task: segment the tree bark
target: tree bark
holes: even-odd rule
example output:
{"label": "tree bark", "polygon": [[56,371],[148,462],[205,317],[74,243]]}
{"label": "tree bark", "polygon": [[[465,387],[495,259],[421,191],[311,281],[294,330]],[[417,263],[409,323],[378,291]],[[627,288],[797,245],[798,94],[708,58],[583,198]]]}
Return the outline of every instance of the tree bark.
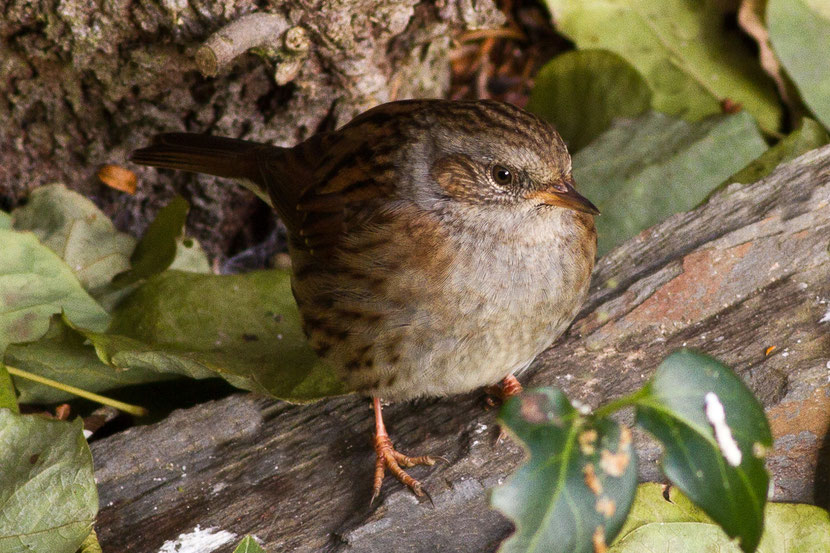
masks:
{"label": "tree bark", "polygon": [[[165,131],[192,131],[292,145],[318,131],[343,124],[359,112],[391,99],[445,96],[449,83],[449,57],[451,36],[464,29],[500,26],[504,19],[491,0],[445,0],[437,3],[414,0],[262,0],[115,0],[97,3],[86,0],[0,0],[0,163],[0,209],[10,210],[38,186],[59,181],[93,199],[123,230],[139,236],[158,209],[180,192],[195,206],[188,229],[216,259],[260,241],[274,228],[274,217],[251,194],[204,176],[198,178],[129,166],[141,179],[134,197],[108,189],[94,175],[101,164],[125,165],[128,152],[146,144],[154,134]],[[251,229],[249,222],[255,215],[265,229]],[[214,71],[207,70],[211,54],[217,63]],[[200,71],[219,76],[205,79]]]}
{"label": "tree bark", "polygon": [[[369,507],[374,460],[371,442],[371,415],[367,401],[351,396],[299,407],[242,394],[177,412],[159,424],[135,428],[92,444],[102,508],[96,528],[105,551],[157,552],[164,542],[197,529],[230,532],[237,536],[215,551],[229,552],[244,534],[255,534],[268,551],[340,551],[492,552],[511,531],[511,523],[488,507],[486,490],[501,483],[523,461],[522,449],[508,440],[497,444],[496,411],[485,409],[482,393],[459,397],[394,404],[384,414],[395,445],[405,453],[442,455],[448,461],[411,470],[430,493],[433,501],[420,501],[389,477],[377,503]],[[521,379],[529,386],[553,385],[592,407],[640,387],[663,358],[678,347],[694,347],[720,358],[743,377],[764,405],[777,441],[767,461],[774,476],[774,500],[810,502],[828,506],[830,378],[830,146],[799,157],[756,184],[729,186],[696,210],[675,216],[633,238],[598,261],[589,300],[569,332],[539,358]],[[659,481],[657,447],[643,435],[637,436],[641,478]]]}

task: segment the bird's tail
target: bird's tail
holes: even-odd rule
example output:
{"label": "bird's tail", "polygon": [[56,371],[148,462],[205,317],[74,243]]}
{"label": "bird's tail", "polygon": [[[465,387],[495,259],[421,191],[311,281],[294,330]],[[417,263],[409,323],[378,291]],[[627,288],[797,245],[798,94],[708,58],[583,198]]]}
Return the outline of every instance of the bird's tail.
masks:
{"label": "bird's tail", "polygon": [[210,174],[216,176],[235,179],[270,205],[272,202],[263,180],[259,163],[262,158],[280,151],[278,147],[244,140],[191,133],[166,133],[155,136],[152,144],[131,153],[130,160],[135,163],[154,167]]}

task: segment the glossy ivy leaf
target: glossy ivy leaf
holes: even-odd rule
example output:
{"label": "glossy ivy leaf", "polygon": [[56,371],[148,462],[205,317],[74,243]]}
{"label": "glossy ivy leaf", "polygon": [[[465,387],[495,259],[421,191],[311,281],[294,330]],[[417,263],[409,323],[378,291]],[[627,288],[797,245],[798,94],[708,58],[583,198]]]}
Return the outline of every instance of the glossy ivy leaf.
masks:
{"label": "glossy ivy leaf", "polygon": [[[763,514],[768,492],[769,476],[764,465],[764,456],[772,445],[772,436],[762,406],[736,374],[713,358],[688,350],[680,350],[664,360],[637,400],[636,422],[654,435],[665,449],[661,464],[666,476],[731,536],[739,538],[742,549],[747,552],[754,551],[760,539],[763,527]],[[718,420],[721,413],[725,413],[725,421]]]}
{"label": "glossy ivy leaf", "polygon": [[71,320],[77,324],[95,330],[104,330],[110,318],[100,305],[85,291],[72,271],[52,250],[40,243],[33,233],[0,230],[0,321],[0,357],[9,344],[36,340],[47,331],[51,315],[64,311]]}
{"label": "glossy ivy leaf", "polygon": [[119,288],[125,287],[160,273],[170,267],[176,257],[178,242],[183,237],[184,227],[189,209],[189,203],[178,195],[167,205],[161,209],[136,246],[130,258],[131,269],[116,275],[112,282],[113,286]]}
{"label": "glossy ivy leaf", "polygon": [[[666,490],[663,485],[652,483],[638,485],[635,499],[625,524],[607,553],[640,553],[644,551],[670,551],[674,553],[697,553],[703,551],[717,551],[721,553],[741,553],[739,545],[725,534],[722,529],[675,487]],[[756,553],[793,553],[830,551],[830,514],[822,508],[811,505],[768,503],[765,509],[764,532]]]}
{"label": "glossy ivy leaf", "polygon": [[651,104],[651,89],[637,70],[617,54],[603,50],[577,50],[557,56],[539,71],[526,109],[552,123],[568,145],[569,151],[573,153],[582,148],[607,129],[613,119],[624,117],[635,117],[648,110]]}
{"label": "glossy ivy leaf", "polygon": [[8,409],[14,413],[19,413],[18,403],[14,386],[11,377],[4,365],[0,362],[0,409]]}
{"label": "glossy ivy leaf", "polygon": [[530,459],[503,486],[492,491],[491,504],[515,522],[516,532],[501,547],[500,552],[545,553],[587,553],[599,550],[614,537],[622,526],[634,495],[636,484],[636,458],[629,431],[609,418],[590,418],[582,416],[559,390],[545,388],[529,391],[507,402],[501,412],[501,423],[528,448]]}
{"label": "glossy ivy leaf", "polygon": [[721,112],[721,101],[728,99],[743,106],[767,132],[778,130],[782,110],[773,85],[755,59],[756,53],[745,45],[743,37],[736,31],[729,31],[722,21],[722,13],[711,0],[547,0],[556,28],[576,43],[578,48],[604,49],[617,53],[635,67],[646,80],[654,93],[653,106],[656,110],[692,121]]}
{"label": "glossy ivy leaf", "polygon": [[768,0],[766,8],[766,18],[770,40],[776,55],[796,86],[804,102],[812,111],[816,117],[826,128],[830,130],[830,65],[824,61],[830,48],[830,4],[825,0]]}
{"label": "glossy ivy leaf", "polygon": [[826,144],[830,141],[827,131],[815,121],[808,118],[803,118],[798,128],[792,132],[748,165],[725,181],[724,185],[736,182],[748,184],[755,182],[763,178],[773,171],[778,165],[792,160],[806,152]]}
{"label": "glossy ivy leaf", "polygon": [[110,219],[90,201],[76,192],[68,190],[60,183],[36,188],[31,192],[27,204],[12,213],[14,230],[33,232],[43,244],[53,250],[73,271],[84,288],[89,292],[109,283],[115,275],[128,269],[130,256],[135,246],[135,238],[116,230]]}
{"label": "glossy ivy leaf", "polygon": [[[102,362],[96,354],[95,350],[84,337],[65,324],[60,315],[55,315],[50,322],[49,329],[44,336],[36,341],[22,344],[15,344],[8,347],[5,357],[5,363],[19,369],[92,392],[99,392],[131,385],[170,379],[173,375],[167,375],[158,371],[112,367]],[[67,392],[23,378],[15,378],[21,403],[53,403],[70,400],[76,396]]]}
{"label": "glossy ivy leaf", "polygon": [[246,535],[241,541],[237,547],[235,548],[233,553],[267,553],[256,541],[251,535]]}
{"label": "glossy ivy leaf", "polygon": [[579,191],[593,202],[603,213],[595,219],[598,232],[598,251],[601,256],[632,236],[676,213],[690,210],[704,200],[710,192],[726,179],[762,154],[768,148],[750,115],[746,113],[713,117],[692,124],[662,114],[651,112],[636,119],[618,121],[607,131],[573,156],[573,174]]}
{"label": "glossy ivy leaf", "polygon": [[90,533],[98,506],[91,453],[84,437],[82,421],[67,422],[47,419],[37,416],[16,415],[7,410],[0,410],[0,473],[2,480],[0,487],[0,552],[63,553],[75,553]]}
{"label": "glossy ivy leaf", "polygon": [[298,311],[291,292],[289,274],[284,270],[253,272],[241,275],[218,275],[168,271],[150,278],[120,304],[112,313],[113,321],[106,333],[79,329],[94,345],[101,360],[112,367],[183,375],[193,378],[221,377],[237,387],[296,402],[308,401],[347,392],[332,370],[318,359],[308,344],[301,327]]}

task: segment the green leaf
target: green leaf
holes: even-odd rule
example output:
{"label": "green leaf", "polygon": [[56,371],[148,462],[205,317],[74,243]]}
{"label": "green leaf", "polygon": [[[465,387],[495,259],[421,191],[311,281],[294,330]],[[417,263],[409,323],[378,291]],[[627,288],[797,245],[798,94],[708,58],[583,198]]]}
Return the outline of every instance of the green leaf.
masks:
{"label": "green leaf", "polygon": [[824,0],[769,0],[766,9],[766,19],[771,43],[784,68],[792,79],[805,103],[824,126],[830,130],[830,66],[825,62],[830,46],[830,5]]}
{"label": "green leaf", "polygon": [[129,268],[129,257],[135,246],[135,239],[128,235],[117,231],[109,219],[92,202],[75,192],[68,190],[61,183],[34,189],[26,205],[15,210],[12,215],[15,230],[33,232],[43,244],[53,250],[73,271],[85,290],[93,290],[109,283],[115,275]]}
{"label": "green leaf", "polygon": [[211,273],[210,263],[206,253],[199,243],[194,238],[184,237],[177,240],[175,256],[168,269],[176,270],[199,273]]}
{"label": "green leaf", "polygon": [[113,313],[113,322],[106,333],[79,329],[94,345],[100,358],[112,367],[173,373],[195,378],[222,377],[235,386],[295,402],[309,401],[346,392],[332,370],[318,359],[308,344],[301,327],[299,316],[290,288],[290,276],[286,271],[273,270],[237,275],[212,275],[167,271],[150,279],[120,304]]}
{"label": "green leaf", "polygon": [[113,286],[119,288],[125,287],[160,273],[170,267],[176,257],[179,239],[183,236],[184,227],[189,209],[188,202],[178,195],[168,205],[161,209],[137,245],[130,259],[132,269],[116,275],[112,282]]}
{"label": "green leaf", "polygon": [[[704,513],[675,488],[671,488],[668,501],[663,496],[663,486],[652,483],[638,485],[636,497],[626,522],[608,553],[639,553],[643,551],[670,551],[674,553],[697,553],[701,551],[718,551],[724,553],[740,553],[740,547],[732,540]],[[779,504],[772,503],[766,505],[764,531],[757,553],[793,553],[830,551],[830,515],[823,509],[811,505]]]}
{"label": "green leaf", "polygon": [[91,530],[98,506],[91,453],[83,434],[83,426],[80,419],[73,422],[50,420],[41,417],[16,415],[7,410],[0,410],[0,473],[3,479],[0,488],[0,552],[63,553],[75,553]]}
{"label": "green leaf", "polygon": [[739,103],[754,116],[766,131],[775,131],[779,126],[781,109],[772,83],[758,65],[750,48],[745,47],[740,33],[727,31],[722,20],[721,12],[709,1],[669,0],[546,0],[557,29],[573,40],[580,49],[603,49],[617,53],[636,68],[644,77],[654,93],[653,106],[656,110],[692,121],[720,112],[720,102],[726,99]]}
{"label": "green leaf", "polygon": [[252,536],[248,535],[243,538],[233,553],[267,553],[255,540]]}
{"label": "green leaf", "polygon": [[14,385],[10,376],[4,365],[0,363],[0,409],[8,409],[15,413],[19,413],[18,403]]}
{"label": "green leaf", "polygon": [[530,458],[503,486],[494,490],[491,496],[491,504],[514,521],[517,529],[514,535],[502,544],[500,552],[586,553],[595,551],[596,545],[609,542],[621,528],[633,498],[636,485],[636,458],[628,429],[619,427],[611,418],[587,418],[578,413],[560,390],[544,388],[530,391],[508,401],[502,410],[501,421],[529,450]]}
{"label": "green leaf", "polygon": [[622,242],[673,214],[695,208],[718,184],[766,151],[766,146],[750,115],[745,113],[712,117],[696,123],[690,123],[652,112],[633,120],[621,120],[573,157],[573,174],[580,192],[591,200],[603,213],[596,219],[599,255],[603,255]]}
{"label": "green leaf", "polygon": [[[60,315],[54,315],[52,319],[47,333],[37,341],[9,346],[6,352],[5,363],[16,368],[92,392],[99,392],[131,385],[170,379],[172,377],[155,371],[108,366],[99,359],[93,346],[88,344],[85,337],[64,324]],[[23,403],[55,403],[72,399],[76,396],[67,392],[22,378],[16,378],[17,388],[20,394],[19,401]]]}
{"label": "green leaf", "polygon": [[106,328],[109,318],[107,314],[83,288],[69,267],[52,251],[40,243],[32,233],[0,230],[0,287],[0,356],[4,353],[9,344],[36,340],[48,330],[50,316],[63,310],[72,321],[79,325],[95,330],[102,330]]}
{"label": "green leaf", "polygon": [[526,109],[552,123],[563,137],[572,153],[582,148],[608,128],[613,119],[621,117],[635,117],[648,110],[651,104],[651,90],[641,75],[631,65],[618,55],[605,50],[583,50],[570,52],[557,56],[539,71]]}
{"label": "green leaf", "polygon": [[97,535],[94,529],[93,529],[81,545],[77,553],[102,553],[102,549],[98,541]]}
{"label": "green leaf", "polygon": [[[772,445],[772,437],[762,406],[740,379],[727,367],[710,357],[687,350],[681,350],[664,359],[646,389],[647,393],[638,396],[636,421],[662,443],[665,452],[661,463],[665,475],[696,504],[721,525],[729,536],[739,538],[742,550],[749,552],[755,549],[760,539],[763,526],[763,511],[768,492],[769,476],[764,465],[764,455]],[[717,406],[725,413],[725,423],[718,423]],[[717,437],[712,428],[719,430]]]}
{"label": "green leaf", "polygon": [[806,152],[826,144],[830,141],[827,131],[812,119],[803,118],[799,127],[744,168],[727,179],[723,184],[730,184],[736,182],[747,184],[755,182],[765,177],[779,165],[795,158]]}
{"label": "green leaf", "polygon": [[12,221],[11,220],[11,215],[5,212],[0,211],[0,229],[10,229]]}

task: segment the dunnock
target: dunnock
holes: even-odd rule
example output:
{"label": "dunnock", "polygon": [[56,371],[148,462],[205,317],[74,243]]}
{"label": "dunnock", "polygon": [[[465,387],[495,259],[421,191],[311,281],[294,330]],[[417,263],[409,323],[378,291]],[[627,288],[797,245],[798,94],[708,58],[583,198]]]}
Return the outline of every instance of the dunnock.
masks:
{"label": "dunnock", "polygon": [[561,138],[548,123],[512,105],[493,101],[410,100],[388,103],[365,112],[337,131],[320,133],[292,148],[196,134],[175,133],[158,135],[151,146],[134,152],[131,159],[139,164],[204,173],[236,179],[270,201],[287,228],[292,266],[292,287],[310,343],[351,388],[373,398],[376,427],[374,443],[377,456],[373,499],[379,492],[386,468],[418,495],[424,494],[421,485],[400,467],[435,463],[431,457],[407,457],[394,449],[383,424],[380,401],[457,394],[500,382],[507,396],[522,389],[513,375],[524,369],[568,327],[586,296],[597,247],[593,216],[599,211],[573,188],[570,157]]}

